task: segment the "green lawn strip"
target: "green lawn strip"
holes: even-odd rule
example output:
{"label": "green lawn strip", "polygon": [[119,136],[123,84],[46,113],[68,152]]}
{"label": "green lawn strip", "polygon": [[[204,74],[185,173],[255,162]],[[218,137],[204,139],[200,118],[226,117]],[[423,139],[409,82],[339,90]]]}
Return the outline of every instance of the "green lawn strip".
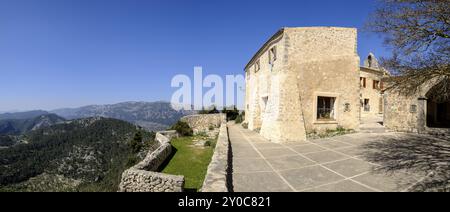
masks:
{"label": "green lawn strip", "polygon": [[196,190],[200,189],[203,183],[209,163],[211,162],[211,159],[214,152],[214,147],[217,140],[212,140],[212,145],[209,147],[199,147],[193,146],[193,140],[200,137],[192,136],[194,137],[184,137],[171,140],[172,145],[176,151],[174,156],[163,170],[162,172],[167,174],[180,175],[185,176],[185,188],[191,190]]}

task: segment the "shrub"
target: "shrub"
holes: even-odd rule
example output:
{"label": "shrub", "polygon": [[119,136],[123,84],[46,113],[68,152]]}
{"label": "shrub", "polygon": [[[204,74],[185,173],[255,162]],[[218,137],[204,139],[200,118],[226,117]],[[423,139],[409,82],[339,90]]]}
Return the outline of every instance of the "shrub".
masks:
{"label": "shrub", "polygon": [[129,142],[129,146],[130,146],[132,152],[136,154],[137,153],[139,153],[141,149],[142,149],[144,145],[143,144],[143,136],[141,131],[137,131],[139,132],[135,133],[134,138]]}
{"label": "shrub", "polygon": [[212,145],[212,144],[211,140],[207,140],[204,145],[206,147],[211,147]]}
{"label": "shrub", "polygon": [[181,121],[179,121],[174,125],[173,125],[171,129],[174,130],[176,130],[179,135],[182,136],[191,136],[193,135],[193,131],[191,127],[185,122]]}
{"label": "shrub", "polygon": [[243,114],[239,115],[238,115],[235,120],[235,123],[238,124],[242,123],[244,120],[243,116],[241,115]]}
{"label": "shrub", "polygon": [[336,132],[337,131],[341,133],[343,132],[344,133],[347,131],[349,131],[341,126],[339,126],[336,128]]}
{"label": "shrub", "polygon": [[232,120],[236,120],[236,119],[239,115],[239,110],[234,106],[232,110],[231,110],[224,108],[222,111],[222,113],[226,114],[226,117],[228,121]]}
{"label": "shrub", "polygon": [[248,129],[248,123],[243,123],[242,126],[244,129]]}
{"label": "shrub", "polygon": [[202,131],[200,133],[199,131],[196,135],[200,137],[208,137],[208,134],[206,132]]}
{"label": "shrub", "polygon": [[203,108],[202,110],[197,113],[199,114],[216,114],[221,113],[217,110],[216,106],[212,106],[212,108],[208,109]]}
{"label": "shrub", "polygon": [[139,158],[133,155],[130,155],[127,160],[126,167],[128,168],[132,167],[138,163],[139,162]]}

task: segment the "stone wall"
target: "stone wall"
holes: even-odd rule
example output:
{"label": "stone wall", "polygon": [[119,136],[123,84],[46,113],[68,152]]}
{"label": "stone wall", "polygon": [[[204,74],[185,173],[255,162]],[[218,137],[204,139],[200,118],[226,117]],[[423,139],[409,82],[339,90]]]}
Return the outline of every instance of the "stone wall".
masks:
{"label": "stone wall", "polygon": [[123,174],[122,180],[120,186],[120,192],[182,192],[184,184],[184,177],[164,174],[163,173],[151,172],[134,168],[126,170]]}
{"label": "stone wall", "polygon": [[216,128],[220,127],[222,122],[225,118],[225,114],[200,114],[198,115],[193,115],[182,117],[180,120],[187,123],[193,130],[195,135],[196,134],[201,132],[205,132],[209,131],[210,126]]}
{"label": "stone wall", "polygon": [[124,171],[119,188],[119,192],[179,192],[183,191],[184,183],[184,176],[175,176],[156,172],[161,165],[169,157],[172,152],[172,148],[170,141],[172,138],[177,136],[176,131],[165,131],[156,133],[155,140],[159,142],[160,146],[153,152],[149,152],[145,159],[128,170]]}
{"label": "stone wall", "polygon": [[[285,28],[279,32],[266,43],[246,67],[246,121],[250,130],[260,129],[261,135],[273,142],[298,142],[305,141],[307,132],[318,131],[335,128],[339,126],[350,129],[357,129],[359,125],[360,106],[359,69],[360,61],[356,51],[357,45],[357,30],[350,28],[326,27],[311,27],[309,28]],[[331,97],[336,99],[335,108],[335,120],[323,122],[317,120],[317,96]],[[277,51],[277,60],[269,65],[269,50],[274,47]],[[255,68],[258,60],[260,69]]]}
{"label": "stone wall", "polygon": [[204,192],[228,192],[229,190],[227,185],[227,181],[228,165],[229,160],[228,156],[229,152],[229,142],[227,125],[225,121],[223,121],[219,131],[219,135],[216,146],[215,151],[210,164],[209,164],[203,185],[201,191]]}
{"label": "stone wall", "polygon": [[[359,126],[360,103],[359,70],[360,60],[356,50],[357,48],[357,30],[353,28],[327,27],[318,27],[320,28],[293,29],[289,30],[288,34],[291,44],[289,48],[288,65],[288,69],[292,71],[291,77],[297,79],[296,86],[298,88],[301,101],[302,111],[291,111],[290,114],[303,113],[306,132],[321,131],[328,129],[335,129],[338,125],[348,129],[357,129]],[[329,97],[335,98],[334,111],[334,120],[330,121],[322,121],[317,119],[317,106],[318,96]]]}
{"label": "stone wall", "polygon": [[385,105],[384,120],[384,125],[387,129],[395,131],[408,132],[418,132],[417,126],[418,116],[419,115],[418,110],[412,111],[410,107],[414,105],[417,109],[418,103],[418,96],[415,95],[407,97],[396,92],[387,92],[384,96]]}
{"label": "stone wall", "polygon": [[360,72],[360,77],[364,77],[366,80],[366,87],[364,88],[361,82],[361,101],[364,102],[364,99],[369,99],[370,110],[365,112],[364,107],[361,107],[361,117],[378,117],[378,115],[383,113],[384,109],[383,97],[381,93],[381,89],[374,89],[373,86],[374,80],[381,82],[383,76],[383,72],[379,70],[375,70],[363,67],[361,67]]}
{"label": "stone wall", "polygon": [[384,124],[387,129],[396,131],[423,133],[432,133],[436,131],[436,129],[431,129],[426,126],[427,118],[427,95],[430,90],[442,80],[439,78],[434,78],[425,83],[420,86],[415,94],[405,95],[393,90],[386,91],[384,95],[385,104],[384,119]]}
{"label": "stone wall", "polygon": [[139,170],[154,171],[158,170],[158,169],[162,163],[163,164],[167,157],[171,155],[172,149],[170,142],[166,142],[168,143],[163,143],[154,151],[150,153],[145,157],[143,161],[142,161],[133,167]]}

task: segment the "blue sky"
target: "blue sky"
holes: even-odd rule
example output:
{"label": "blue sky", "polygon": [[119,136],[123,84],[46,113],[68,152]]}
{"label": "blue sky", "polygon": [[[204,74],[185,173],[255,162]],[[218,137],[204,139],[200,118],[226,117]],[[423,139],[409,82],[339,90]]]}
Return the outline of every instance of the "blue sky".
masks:
{"label": "blue sky", "polygon": [[96,104],[115,103],[125,101],[146,101],[169,100],[174,90],[170,86],[171,78],[178,73],[192,75],[194,66],[202,66],[205,74],[242,74],[245,64],[265,41],[281,27],[314,26],[331,26],[354,27],[359,29],[358,53],[364,56],[373,51],[377,56],[385,56],[390,53],[382,44],[381,38],[377,35],[362,31],[362,26],[374,8],[375,0],[294,0],[290,1],[240,0],[105,0],[0,0],[0,111],[39,109],[51,109]]}

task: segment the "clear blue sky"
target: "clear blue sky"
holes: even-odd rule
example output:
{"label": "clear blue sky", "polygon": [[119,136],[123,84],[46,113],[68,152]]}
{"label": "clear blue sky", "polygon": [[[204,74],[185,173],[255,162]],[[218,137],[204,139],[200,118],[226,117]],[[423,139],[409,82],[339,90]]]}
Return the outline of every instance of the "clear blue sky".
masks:
{"label": "clear blue sky", "polygon": [[375,4],[374,0],[295,0],[289,1],[239,0],[99,0],[0,0],[0,111],[39,109],[51,109],[96,104],[115,103],[123,101],[146,101],[169,100],[174,90],[170,86],[171,78],[177,74],[192,74],[194,66],[203,66],[205,74],[241,74],[246,63],[264,42],[281,27],[310,26],[331,26],[354,27],[360,29],[358,48],[360,56],[366,56],[371,50],[378,56],[388,55],[388,50],[384,48],[378,35],[362,32],[362,27]]}

